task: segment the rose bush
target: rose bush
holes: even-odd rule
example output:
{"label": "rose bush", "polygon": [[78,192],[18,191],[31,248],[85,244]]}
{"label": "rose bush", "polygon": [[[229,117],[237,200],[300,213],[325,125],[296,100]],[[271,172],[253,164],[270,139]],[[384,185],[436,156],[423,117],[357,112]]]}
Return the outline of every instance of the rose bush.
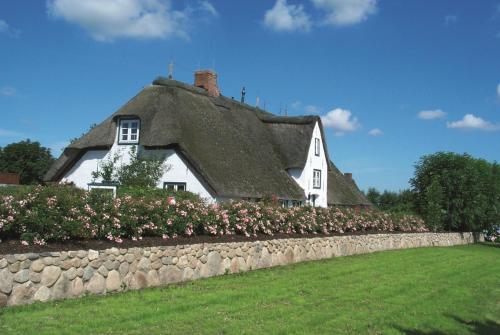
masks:
{"label": "rose bush", "polygon": [[26,192],[13,195],[0,195],[0,238],[17,238],[24,244],[32,243],[42,245],[50,241],[97,239],[106,239],[120,243],[126,238],[139,240],[147,236],[174,238],[178,236],[209,235],[233,235],[256,236],[261,234],[270,235],[281,233],[288,234],[337,234],[370,231],[380,231],[423,232],[427,230],[423,221],[415,216],[394,214],[377,211],[363,211],[346,208],[314,208],[309,206],[284,208],[263,203],[242,201],[218,204],[209,204],[195,197],[184,197],[174,200],[170,197],[158,195],[154,196],[137,192],[130,194],[123,194],[114,199],[105,193],[88,192],[64,185],[38,186]]}

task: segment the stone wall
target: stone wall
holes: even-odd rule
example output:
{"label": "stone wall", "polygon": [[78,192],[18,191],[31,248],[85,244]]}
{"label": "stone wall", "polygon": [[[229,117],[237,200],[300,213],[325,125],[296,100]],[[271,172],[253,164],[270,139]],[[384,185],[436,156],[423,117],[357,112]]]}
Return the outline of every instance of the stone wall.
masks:
{"label": "stone wall", "polygon": [[229,273],[234,273],[306,261],[386,250],[430,246],[447,246],[477,242],[471,233],[413,233],[411,234],[378,234],[313,238],[283,239],[247,242],[219,243],[121,249],[113,248],[100,251],[90,250],[0,255],[0,306],[25,304],[40,301],[77,297],[87,294],[101,294],[141,288],[159,286]]}

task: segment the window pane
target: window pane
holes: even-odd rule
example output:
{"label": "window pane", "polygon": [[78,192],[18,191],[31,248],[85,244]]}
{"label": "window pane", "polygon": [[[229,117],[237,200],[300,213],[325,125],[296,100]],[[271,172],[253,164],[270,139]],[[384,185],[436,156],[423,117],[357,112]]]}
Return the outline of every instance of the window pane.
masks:
{"label": "window pane", "polygon": [[122,128],[129,128],[129,123],[127,122],[123,122],[122,124]]}
{"label": "window pane", "polygon": [[129,138],[128,137],[127,135],[122,135],[122,140],[125,141]]}
{"label": "window pane", "polygon": [[137,129],[138,127],[138,123],[136,122],[132,122],[131,124],[131,128],[133,128]]}
{"label": "window pane", "polygon": [[137,139],[137,135],[132,134],[130,138],[131,138],[132,141],[136,141]]}
{"label": "window pane", "polygon": [[167,184],[167,190],[174,190],[174,185],[173,184],[169,184],[168,186]]}
{"label": "window pane", "polygon": [[122,133],[124,134],[128,134],[128,129],[126,128],[122,128]]}
{"label": "window pane", "polygon": [[184,191],[185,190],[185,186],[183,184],[179,184],[177,187],[177,191],[178,190]]}
{"label": "window pane", "polygon": [[131,128],[131,132],[132,134],[136,134],[138,130],[137,128]]}

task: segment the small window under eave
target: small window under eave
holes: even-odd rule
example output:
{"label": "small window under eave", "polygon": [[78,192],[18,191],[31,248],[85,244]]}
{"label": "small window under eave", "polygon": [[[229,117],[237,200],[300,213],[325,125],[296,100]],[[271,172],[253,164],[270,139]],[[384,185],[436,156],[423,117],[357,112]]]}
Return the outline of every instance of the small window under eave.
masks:
{"label": "small window under eave", "polygon": [[140,121],[138,118],[132,119],[126,118],[128,119],[121,119],[119,122],[119,132],[118,137],[119,135],[118,142],[120,144],[139,144],[140,126]]}

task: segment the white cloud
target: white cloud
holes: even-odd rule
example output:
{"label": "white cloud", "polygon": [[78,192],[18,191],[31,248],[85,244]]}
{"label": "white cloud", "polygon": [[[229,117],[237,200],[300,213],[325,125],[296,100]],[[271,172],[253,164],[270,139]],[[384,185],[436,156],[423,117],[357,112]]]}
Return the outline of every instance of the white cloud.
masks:
{"label": "white cloud", "polygon": [[306,105],[304,109],[306,113],[311,114],[317,114],[321,111],[320,110],[317,106],[313,105]]}
{"label": "white cloud", "polygon": [[0,137],[23,137],[24,135],[25,134],[15,131],[13,131],[4,129],[0,129]]}
{"label": "white cloud", "polygon": [[497,93],[497,94],[500,98],[500,84],[498,84],[496,89]]}
{"label": "white cloud", "polygon": [[277,0],[273,8],[266,11],[264,18],[264,24],[271,29],[277,31],[309,31],[311,27],[311,23],[309,15],[304,10],[303,5],[296,5],[288,4],[286,0]]}
{"label": "white cloud", "polygon": [[366,20],[368,16],[377,13],[377,0],[312,0],[313,4],[318,8],[326,11],[327,13],[323,23],[339,26],[343,26],[352,25]]}
{"label": "white cloud", "polygon": [[4,34],[10,37],[18,37],[20,33],[20,30],[10,27],[8,23],[6,21],[2,20],[0,20],[0,34]]}
{"label": "white cloud", "polygon": [[4,87],[0,88],[0,95],[5,96],[14,96],[17,92],[15,88],[11,87]]}
{"label": "white cloud", "polygon": [[383,135],[383,132],[378,128],[373,128],[375,129],[371,129],[368,133],[368,135],[373,136],[379,136]]}
{"label": "white cloud", "polygon": [[446,26],[448,26],[454,24],[458,21],[458,16],[454,15],[446,15],[444,19],[444,22]]}
{"label": "white cloud", "polygon": [[330,128],[331,128],[335,131],[335,135],[342,136],[344,133],[356,131],[360,126],[357,118],[352,116],[351,111],[339,108],[337,108],[330,111],[325,115],[321,117],[324,126]]}
{"label": "white cloud", "polygon": [[[99,0],[48,0],[47,4],[48,12],[51,17],[62,19],[80,26],[86,30],[96,41],[111,41],[117,38],[165,38],[173,36],[187,37],[188,22],[194,9],[188,8],[183,11],[173,10],[169,0],[109,0],[105,1]],[[209,13],[214,16],[218,13],[209,1],[200,1],[198,9]]]}
{"label": "white cloud", "polygon": [[446,113],[440,109],[435,109],[437,110],[425,110],[418,113],[418,118],[424,120],[430,120],[443,118],[448,114]]}
{"label": "white cloud", "polygon": [[219,15],[219,14],[215,8],[209,1],[203,0],[201,1],[199,1],[199,9],[206,12],[215,17],[218,17]]}
{"label": "white cloud", "polygon": [[496,125],[472,114],[466,114],[462,119],[457,121],[451,122],[447,122],[447,126],[448,128],[468,130],[476,130],[491,131],[500,130],[500,124]]}

